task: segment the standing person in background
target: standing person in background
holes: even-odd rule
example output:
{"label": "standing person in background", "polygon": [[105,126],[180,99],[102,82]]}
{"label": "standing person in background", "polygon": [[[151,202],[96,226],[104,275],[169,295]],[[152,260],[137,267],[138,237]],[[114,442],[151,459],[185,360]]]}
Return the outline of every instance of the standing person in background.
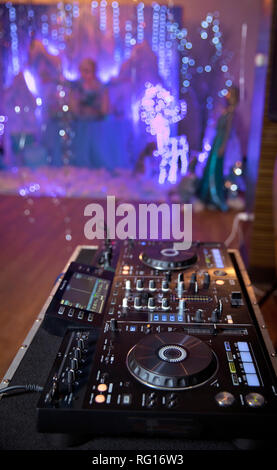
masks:
{"label": "standing person in background", "polygon": [[71,94],[70,103],[72,112],[78,116],[78,118],[93,119],[97,120],[101,119],[107,115],[109,111],[109,97],[106,88],[98,79],[96,75],[96,64],[92,59],[86,58],[81,63],[79,68],[81,76],[79,80],[74,83]]}
{"label": "standing person in background", "polygon": [[109,115],[110,110],[109,97],[107,87],[101,83],[97,76],[96,64],[92,59],[86,58],[80,64],[80,79],[70,85],[69,100],[69,108],[73,119],[71,125],[74,132],[74,137],[72,147],[74,158],[74,164],[81,167],[94,168],[98,168],[105,167],[106,153],[105,155],[106,122],[105,118]]}

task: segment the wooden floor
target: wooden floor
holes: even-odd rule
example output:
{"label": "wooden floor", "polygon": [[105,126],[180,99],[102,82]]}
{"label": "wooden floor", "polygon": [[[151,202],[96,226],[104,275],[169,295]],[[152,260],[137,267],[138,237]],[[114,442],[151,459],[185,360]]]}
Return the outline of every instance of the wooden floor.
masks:
{"label": "wooden floor", "polygon": [[[92,200],[78,199],[59,199],[43,197],[28,199],[17,196],[0,196],[0,215],[1,221],[0,244],[1,249],[0,254],[1,267],[0,274],[0,378],[3,376],[17,351],[27,334],[48,296],[55,280],[65,265],[72,252],[78,244],[89,244],[83,233],[85,219],[83,215],[84,207]],[[235,212],[221,213],[207,210],[193,215],[193,239],[203,241],[224,241],[230,233]],[[276,307],[276,298],[272,297],[266,304],[264,309],[271,323],[276,325],[275,311]],[[236,249],[239,240],[235,239],[231,246]],[[277,340],[277,334],[273,331],[274,341]]]}

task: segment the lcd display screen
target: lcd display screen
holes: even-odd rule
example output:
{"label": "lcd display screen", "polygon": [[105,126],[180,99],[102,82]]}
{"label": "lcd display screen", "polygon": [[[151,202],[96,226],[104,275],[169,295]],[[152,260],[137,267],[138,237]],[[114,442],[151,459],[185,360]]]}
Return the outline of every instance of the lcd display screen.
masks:
{"label": "lcd display screen", "polygon": [[61,304],[98,313],[102,313],[107,296],[110,283],[110,280],[101,279],[93,276],[80,273],[74,273],[66,287],[61,302]]}

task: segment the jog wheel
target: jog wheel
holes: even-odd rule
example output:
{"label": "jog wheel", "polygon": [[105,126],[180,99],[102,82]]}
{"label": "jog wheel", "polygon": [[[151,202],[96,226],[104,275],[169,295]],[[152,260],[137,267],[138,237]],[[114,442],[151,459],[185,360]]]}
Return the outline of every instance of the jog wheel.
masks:
{"label": "jog wheel", "polygon": [[152,268],[159,270],[179,270],[184,269],[192,265],[197,261],[197,257],[196,253],[192,250],[188,250],[178,251],[171,247],[161,249],[159,246],[155,246],[150,248],[150,247],[144,252],[139,255],[139,259],[146,265]]}
{"label": "jog wheel", "polygon": [[129,351],[127,358],[127,366],[129,371],[137,380],[150,387],[159,389],[170,390],[181,390],[199,386],[211,379],[215,374],[217,370],[217,360],[215,354],[209,346],[198,338],[180,333],[170,332],[146,336],[140,341]]}

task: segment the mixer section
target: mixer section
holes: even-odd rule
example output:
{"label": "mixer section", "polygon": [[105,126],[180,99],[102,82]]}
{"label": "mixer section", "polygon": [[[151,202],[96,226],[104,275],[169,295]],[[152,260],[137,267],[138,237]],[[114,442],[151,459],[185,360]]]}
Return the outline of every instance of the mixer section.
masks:
{"label": "mixer section", "polygon": [[251,320],[243,293],[233,265],[226,249],[221,244],[195,244],[190,251],[178,252],[171,248],[165,248],[165,242],[139,242],[134,246],[130,246],[127,241],[124,246],[116,273],[114,290],[109,314],[117,318],[132,321],[144,321],[154,323],[177,323],[181,324],[200,323],[220,323],[229,325],[236,324],[249,324]]}

